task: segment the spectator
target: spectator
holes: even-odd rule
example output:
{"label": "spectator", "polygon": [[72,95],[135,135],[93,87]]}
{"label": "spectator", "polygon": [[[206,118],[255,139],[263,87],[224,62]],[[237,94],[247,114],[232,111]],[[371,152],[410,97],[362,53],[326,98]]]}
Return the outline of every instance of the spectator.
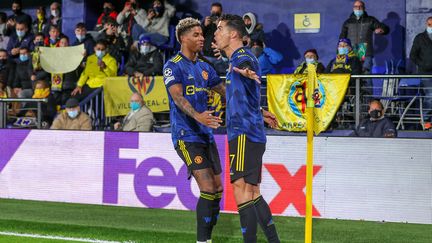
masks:
{"label": "spectator", "polygon": [[207,60],[212,64],[216,71],[218,75],[225,75],[228,68],[228,61],[220,57],[215,56],[215,52],[212,46],[213,41],[214,43],[214,34],[217,29],[217,22],[218,18],[222,15],[223,8],[221,3],[217,2],[211,4],[210,16],[205,16],[202,26],[204,38],[205,38],[203,51],[204,57]]}
{"label": "spectator", "polygon": [[91,119],[88,115],[80,110],[79,103],[77,99],[71,98],[66,102],[66,112],[63,112],[57,116],[52,125],[50,129],[75,130],[92,130]]}
{"label": "spectator", "polygon": [[315,65],[316,69],[316,73],[324,73],[325,69],[324,65],[320,62],[318,62],[319,58],[318,54],[316,50],[317,49],[308,49],[310,50],[306,50],[304,54],[304,61],[298,66],[294,72],[294,74],[306,74],[308,73],[307,64],[311,64]]}
{"label": "spectator", "polygon": [[262,75],[266,75],[268,74],[275,73],[275,69],[273,65],[275,65],[282,61],[283,57],[282,54],[268,47],[264,47],[264,43],[262,41],[258,40],[254,40],[252,43],[251,51],[258,59],[260,66]]}
{"label": "spectator", "polygon": [[[426,23],[426,30],[415,37],[413,43],[410,53],[410,58],[412,62],[416,64],[417,68],[417,73],[422,74],[432,74],[432,16],[427,18]],[[432,128],[432,123],[431,125],[432,117],[432,79],[427,78],[421,80],[421,84],[424,89],[423,89],[425,97],[424,98],[424,105],[428,111],[424,118],[425,121],[424,128],[428,130]]]}
{"label": "spectator", "polygon": [[137,24],[141,26],[144,26],[147,20],[147,14],[145,10],[141,8],[139,3],[135,0],[129,0],[131,1],[126,1],[124,8],[118,15],[116,20],[121,27],[121,32],[126,36],[131,37],[132,35],[132,31],[135,25]]}
{"label": "spectator", "polygon": [[17,22],[16,25],[16,31],[11,35],[7,48],[9,56],[9,58],[16,59],[19,57],[19,52],[20,48],[25,48],[29,50],[29,51],[33,51],[34,47],[33,40],[33,35],[29,32],[27,24],[24,22]]}
{"label": "spectator", "polygon": [[157,48],[152,44],[150,38],[146,37],[141,37],[138,46],[138,50],[134,49],[131,53],[128,61],[126,65],[126,73],[130,76],[134,76],[140,78],[144,76],[153,76],[162,74],[163,64],[163,58],[161,54]]}
{"label": "spectator", "polygon": [[34,37],[33,42],[35,49],[38,47],[43,47],[45,42],[44,43],[45,39],[45,35],[44,34],[40,32],[41,33],[37,33]]}
{"label": "spectator", "polygon": [[33,95],[33,82],[36,81],[36,77],[33,73],[32,63],[30,60],[30,54],[29,49],[25,47],[21,47],[19,50],[19,58],[16,65],[14,81],[12,86],[14,94],[19,98],[31,98]]}
{"label": "spectator", "polygon": [[4,49],[0,49],[0,87],[1,85],[0,92],[0,97],[4,98],[5,94],[7,97],[7,87],[12,87],[13,83],[14,72],[13,67],[8,60],[8,55],[6,50]]}
{"label": "spectator", "polygon": [[37,33],[33,41],[35,47],[33,52],[31,53],[33,68],[35,70],[42,70],[42,68],[40,62],[40,56],[39,47],[44,47],[44,41],[45,37],[44,37],[43,33]]}
{"label": "spectator", "polygon": [[[76,86],[77,81],[79,77],[79,67],[77,69],[68,73],[58,74],[51,74],[51,89],[55,99],[57,105],[64,105],[71,96],[71,94]],[[69,47],[69,38],[66,36],[62,36],[59,42],[59,47]]]}
{"label": "spectator", "polygon": [[167,3],[166,0],[163,4],[161,0],[154,0],[152,8],[148,9],[147,17],[143,25],[135,25],[134,29],[132,34],[133,40],[137,40],[143,35],[149,37],[155,45],[160,46],[167,42],[169,38],[169,24],[171,17],[173,17],[175,13],[175,7]]}
{"label": "spectator", "polygon": [[359,59],[354,52],[351,45],[351,41],[348,39],[339,39],[338,46],[336,58],[331,60],[327,67],[327,73],[342,73],[357,74],[361,74],[361,63]]}
{"label": "spectator", "polygon": [[76,46],[82,44],[84,44],[85,52],[85,57],[83,61],[83,63],[85,63],[87,56],[91,55],[95,52],[94,51],[95,42],[93,38],[90,34],[88,34],[84,23],[78,23],[75,27],[75,33],[76,39],[72,46]]}
{"label": "spectator", "polygon": [[365,73],[370,73],[373,63],[373,33],[385,35],[389,32],[389,28],[384,24],[380,22],[373,16],[369,16],[365,10],[365,3],[362,1],[355,1],[354,3],[353,12],[348,19],[344,22],[339,38],[346,38],[351,40],[353,45],[353,49],[357,52],[359,57],[363,63],[363,68],[362,68]]}
{"label": "spectator", "polygon": [[95,90],[103,85],[105,78],[109,77],[113,77],[117,75],[117,62],[111,55],[106,52],[107,46],[106,41],[100,40],[96,43],[95,50],[95,54],[90,55],[87,59],[86,65],[84,70],[81,74],[76,87],[70,95],[74,96],[81,101]]}
{"label": "spectator", "polygon": [[113,1],[108,0],[103,2],[103,12],[99,17],[97,21],[97,24],[95,28],[96,31],[100,31],[102,29],[109,18],[116,20],[118,14],[115,10],[115,8],[112,2]]}
{"label": "spectator", "polygon": [[61,34],[60,32],[60,28],[58,26],[52,25],[49,28],[49,36],[45,37],[44,42],[44,46],[51,47],[58,47]]}
{"label": "spectator", "polygon": [[9,41],[9,37],[5,35],[6,31],[6,27],[7,17],[6,13],[2,12],[0,12],[0,49],[6,49]]}
{"label": "spectator", "polygon": [[[57,113],[56,104],[53,96],[51,93],[49,86],[46,82],[42,80],[35,81],[34,93],[32,98],[37,99],[47,98],[47,103],[41,103],[42,128],[49,128],[53,120]],[[25,108],[30,110],[26,112],[24,116],[35,116],[33,111],[37,109],[37,103],[32,102],[26,104]],[[22,117],[24,114],[20,114]]]}
{"label": "spectator", "polygon": [[143,98],[139,93],[134,93],[131,97],[130,104],[131,110],[126,116],[123,120],[122,123],[118,122],[114,124],[114,129],[124,131],[132,131],[147,132],[151,131],[154,123],[154,119],[152,111],[147,107],[145,106]]}
{"label": "spectator", "polygon": [[57,26],[59,30],[59,32],[62,32],[62,22],[61,11],[61,7],[60,3],[56,2],[53,2],[50,6],[50,14],[51,14],[48,20],[48,26]]}
{"label": "spectator", "polygon": [[8,36],[9,36],[14,33],[16,25],[17,22],[25,23],[27,27],[30,27],[32,23],[32,19],[29,15],[25,14],[22,10],[22,1],[20,0],[13,0],[12,3],[12,10],[13,14],[10,16],[8,18],[6,33],[4,33]]}
{"label": "spectator", "polygon": [[107,44],[107,51],[110,55],[116,59],[117,63],[121,63],[122,62],[122,58],[125,54],[126,48],[126,46],[123,40],[118,34],[118,24],[115,20],[110,18],[106,23],[105,26],[105,30],[99,35],[98,39],[100,40],[104,40]]}
{"label": "spectator", "polygon": [[246,26],[246,28],[248,35],[246,41],[247,39],[247,46],[251,46],[252,42],[256,40],[258,40],[262,42],[262,43],[265,42],[265,37],[263,27],[263,25],[257,22],[257,19],[254,13],[249,12],[245,14],[244,13],[243,18],[244,22]]}
{"label": "spectator", "polygon": [[369,103],[369,108],[368,113],[370,117],[365,119],[361,121],[355,132],[356,135],[362,137],[397,137],[397,131],[394,125],[390,119],[384,117],[383,104],[378,100],[374,100]]}
{"label": "spectator", "polygon": [[39,33],[44,33],[44,35],[48,35],[49,30],[48,27],[48,22],[46,18],[46,14],[45,9],[43,6],[39,6],[36,11],[36,15],[37,17],[34,21],[32,25],[32,31],[34,34]]}

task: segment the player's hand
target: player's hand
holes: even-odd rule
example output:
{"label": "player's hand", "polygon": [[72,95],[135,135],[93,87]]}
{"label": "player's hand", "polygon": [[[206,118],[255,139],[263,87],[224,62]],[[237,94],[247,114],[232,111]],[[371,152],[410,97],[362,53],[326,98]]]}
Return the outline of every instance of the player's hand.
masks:
{"label": "player's hand", "polygon": [[200,113],[194,117],[195,119],[196,120],[202,124],[213,129],[218,129],[216,128],[220,127],[220,123],[222,123],[222,122],[221,118],[220,118],[211,114],[215,112],[213,111],[205,111],[201,113]]}
{"label": "player's hand", "polygon": [[234,67],[233,69],[234,71],[239,73],[243,76],[250,79],[254,80],[258,83],[261,84],[261,82],[260,78],[256,73],[256,72],[249,69],[250,68],[241,69]]}
{"label": "player's hand", "polygon": [[268,124],[270,128],[272,128],[274,129],[278,127],[278,122],[276,116],[270,112],[266,110],[262,109],[263,119],[264,117],[264,122]]}

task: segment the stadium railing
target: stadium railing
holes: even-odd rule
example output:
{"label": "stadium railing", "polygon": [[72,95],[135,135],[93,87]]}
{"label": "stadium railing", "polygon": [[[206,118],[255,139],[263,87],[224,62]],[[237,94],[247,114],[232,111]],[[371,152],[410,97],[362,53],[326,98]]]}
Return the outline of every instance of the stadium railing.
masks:
{"label": "stadium railing", "polygon": [[41,128],[42,124],[42,109],[41,104],[43,103],[47,103],[49,99],[45,98],[41,99],[25,98],[0,98],[0,128],[6,128],[7,126],[7,119],[8,103],[14,102],[25,103],[30,103],[34,102],[37,103],[37,113],[36,124],[37,128]]}

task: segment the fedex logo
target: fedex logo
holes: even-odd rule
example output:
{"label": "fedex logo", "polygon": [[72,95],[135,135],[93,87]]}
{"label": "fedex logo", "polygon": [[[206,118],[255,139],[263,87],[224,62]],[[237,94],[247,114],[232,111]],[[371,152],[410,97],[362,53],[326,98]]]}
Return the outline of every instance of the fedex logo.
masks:
{"label": "fedex logo", "polygon": [[[163,208],[169,205],[174,199],[177,194],[182,204],[188,209],[193,210],[196,206],[197,199],[192,192],[191,185],[191,180],[187,180],[187,168],[184,164],[180,169],[178,173],[170,162],[163,158],[159,157],[152,157],[148,158],[143,161],[137,161],[134,159],[124,159],[119,157],[119,151],[121,148],[138,149],[138,145],[139,133],[105,133],[104,167],[103,180],[103,203],[117,204],[119,195],[119,175],[124,174],[134,175],[133,185],[136,196],[143,205],[153,208]],[[177,193],[162,193],[157,196],[152,195],[149,190],[149,186],[158,186],[175,188]],[[151,169],[157,169],[161,171],[163,175],[150,175]]]}

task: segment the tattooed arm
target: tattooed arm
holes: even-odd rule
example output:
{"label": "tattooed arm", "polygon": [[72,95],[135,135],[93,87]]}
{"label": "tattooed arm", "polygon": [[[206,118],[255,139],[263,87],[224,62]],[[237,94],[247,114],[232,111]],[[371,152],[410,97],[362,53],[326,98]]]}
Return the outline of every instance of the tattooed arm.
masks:
{"label": "tattooed arm", "polygon": [[213,116],[212,113],[215,111],[207,111],[207,110],[201,113],[197,112],[187,99],[183,96],[183,86],[180,84],[175,84],[170,87],[169,88],[169,92],[175,103],[177,107],[179,107],[184,113],[193,118],[204,125],[209,127],[215,129],[219,127],[222,120],[218,117]]}

